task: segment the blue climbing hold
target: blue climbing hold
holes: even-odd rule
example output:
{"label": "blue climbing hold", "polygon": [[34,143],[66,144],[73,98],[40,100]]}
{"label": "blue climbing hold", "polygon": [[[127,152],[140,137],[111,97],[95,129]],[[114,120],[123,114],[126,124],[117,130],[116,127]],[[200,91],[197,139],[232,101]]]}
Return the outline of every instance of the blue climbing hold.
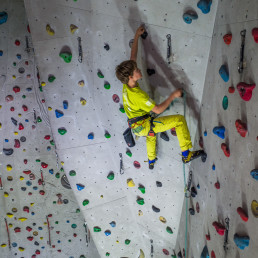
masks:
{"label": "blue climbing hold", "polygon": [[200,258],[209,258],[209,254],[207,246],[205,245],[202,251]]}
{"label": "blue climbing hold", "polygon": [[198,19],[198,15],[196,13],[190,12],[192,13],[188,12],[186,13],[184,13],[183,16],[184,21],[188,24],[191,24],[192,22],[192,20],[194,20]]}
{"label": "blue climbing hold", "polygon": [[56,117],[59,118],[63,116],[64,115],[62,111],[56,110],[55,111]]}
{"label": "blue climbing hold", "polygon": [[32,90],[32,88],[28,87],[30,88],[26,88],[27,93],[28,92],[31,92]]}
{"label": "blue climbing hold", "polygon": [[225,137],[224,132],[225,134],[225,127],[223,126],[217,126],[219,127],[215,127],[214,126],[213,133],[222,139],[226,138]]}
{"label": "blue climbing hold", "polygon": [[17,59],[21,60],[19,59],[21,59],[21,55],[19,54],[16,55]]}
{"label": "blue climbing hold", "polygon": [[106,236],[112,235],[110,234],[112,233],[108,230],[107,230],[104,232]]}
{"label": "blue climbing hold", "polygon": [[250,174],[255,180],[258,180],[258,169],[255,169],[251,171]]}
{"label": "blue climbing hold", "polygon": [[86,187],[84,185],[80,184],[76,184],[78,190],[80,191],[84,189]]}
{"label": "blue climbing hold", "polygon": [[31,186],[32,185],[31,181],[27,181],[26,184],[27,186]]}
{"label": "blue climbing hold", "polygon": [[38,188],[39,187],[35,186],[34,185],[33,190],[38,190]]}
{"label": "blue climbing hold", "polygon": [[0,56],[3,56],[3,52],[4,51],[0,50]]}
{"label": "blue climbing hold", "polygon": [[63,103],[63,107],[64,109],[68,109],[68,101],[64,100]]}
{"label": "blue climbing hold", "polygon": [[207,136],[207,131],[204,131],[204,136]]}
{"label": "blue climbing hold", "polygon": [[197,5],[198,8],[201,9],[202,13],[206,14],[210,12],[210,8],[212,3],[212,0],[200,0]]}
{"label": "blue climbing hold", "polygon": [[9,142],[9,140],[7,139],[5,139],[5,142]]}
{"label": "blue climbing hold", "polygon": [[249,246],[249,242],[250,240],[249,236],[240,236],[237,234],[235,234],[234,237],[234,241],[238,248],[239,248],[243,250],[246,249],[244,248]]}
{"label": "blue climbing hold", "polygon": [[88,135],[88,139],[92,139],[90,140],[94,139],[94,137],[93,133],[91,133]]}
{"label": "blue climbing hold", "polygon": [[113,222],[109,223],[111,227],[116,227],[116,222],[115,221],[111,221]]}
{"label": "blue climbing hold", "polygon": [[51,149],[51,147],[49,145],[47,148],[47,151],[50,151]]}
{"label": "blue climbing hold", "polygon": [[2,24],[6,22],[8,18],[8,14],[5,12],[0,12],[0,24]]}
{"label": "blue climbing hold", "polygon": [[212,170],[215,170],[215,165],[213,163]]}
{"label": "blue climbing hold", "polygon": [[17,247],[17,243],[13,242],[12,245],[13,247]]}
{"label": "blue climbing hold", "polygon": [[49,172],[51,174],[55,173],[54,172],[53,169],[50,169]]}
{"label": "blue climbing hold", "polygon": [[226,82],[230,81],[229,80],[229,76],[228,69],[226,65],[222,65],[220,68],[219,73],[222,79]]}

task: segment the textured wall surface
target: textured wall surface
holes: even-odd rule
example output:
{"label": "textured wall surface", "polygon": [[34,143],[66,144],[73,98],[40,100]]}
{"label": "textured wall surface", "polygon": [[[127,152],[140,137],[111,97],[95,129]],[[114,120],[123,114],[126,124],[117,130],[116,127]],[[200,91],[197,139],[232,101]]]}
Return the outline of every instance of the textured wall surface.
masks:
{"label": "textured wall surface", "polygon": [[[37,76],[36,63],[30,34],[23,1],[13,0],[1,1],[0,12],[5,11],[8,15],[8,20],[0,25],[0,108],[0,121],[1,125],[0,134],[1,153],[0,158],[0,249],[0,258],[30,257],[100,257],[88,230],[84,225],[85,219],[79,207],[72,190],[62,187],[61,178],[65,175],[61,160],[56,155],[55,146],[47,112],[44,95],[41,91]],[[27,38],[30,50],[26,45]],[[13,154],[4,150],[12,150]],[[86,243],[86,234],[88,238]]]}
{"label": "textured wall surface", "polygon": [[[237,90],[237,86],[241,81],[250,84],[257,83],[258,79],[257,71],[258,47],[252,34],[253,29],[258,27],[258,2],[254,1],[220,1],[214,29],[202,101],[200,129],[201,134],[196,136],[196,145],[202,135],[204,142],[204,147],[208,155],[207,163],[200,165],[193,162],[191,169],[193,173],[193,185],[197,190],[197,196],[189,200],[189,206],[195,209],[196,214],[192,216],[188,213],[188,257],[199,257],[206,244],[210,255],[213,250],[216,257],[257,257],[257,229],[258,223],[256,210],[256,218],[251,208],[252,203],[257,205],[257,199],[258,193],[257,182],[249,173],[258,168],[257,158],[258,144],[257,119],[258,107],[257,103],[258,99],[257,88],[252,91],[252,98],[248,101],[243,100]],[[228,243],[226,252],[223,247],[225,237],[218,234],[212,224],[216,221],[226,227],[225,218],[230,218],[229,224]],[[185,200],[184,204],[177,244],[177,253],[185,247]],[[244,57],[244,68],[243,73],[239,74],[238,69],[240,54],[241,38],[240,34],[241,30],[246,30]],[[234,241],[235,234],[250,238],[249,246],[243,250],[238,248]],[[235,123],[238,118],[247,125],[248,132],[244,138],[238,133]],[[218,72],[222,64],[228,65],[229,77],[229,82],[224,82]],[[221,139],[212,132],[215,126],[225,126],[225,139]],[[221,143],[226,143],[230,151],[230,157],[226,157],[221,147]],[[248,218],[248,221],[244,221],[236,210],[241,207]],[[230,45],[225,44],[223,37],[227,34],[232,34],[232,40]],[[222,104],[224,96],[228,96],[228,107],[225,111]],[[233,86],[236,91],[229,94],[229,88]],[[196,203],[200,205],[200,213],[196,212]],[[215,182],[220,182],[220,190],[215,187]],[[206,240],[206,235],[210,235],[210,240]],[[206,131],[208,136],[203,136]],[[200,190],[195,186],[200,185]]]}

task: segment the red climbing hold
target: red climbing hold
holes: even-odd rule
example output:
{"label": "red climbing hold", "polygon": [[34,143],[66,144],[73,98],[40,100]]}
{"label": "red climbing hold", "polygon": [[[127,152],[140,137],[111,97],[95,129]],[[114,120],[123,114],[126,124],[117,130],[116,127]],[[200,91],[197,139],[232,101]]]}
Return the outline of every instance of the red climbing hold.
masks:
{"label": "red climbing hold", "polygon": [[236,119],[235,125],[238,132],[242,137],[245,137],[247,133],[247,128],[246,124],[241,122],[242,121],[238,119],[237,121]]}
{"label": "red climbing hold", "polygon": [[247,84],[243,82],[241,82],[237,85],[237,89],[239,93],[241,98],[246,101],[249,101],[250,100],[252,96],[252,92],[253,90],[256,86],[256,84]]}
{"label": "red climbing hold", "polygon": [[214,185],[216,189],[220,189],[220,183],[217,181]]}
{"label": "red climbing hold", "polygon": [[200,207],[198,201],[196,204],[196,210],[198,214],[200,211]]}
{"label": "red climbing hold", "polygon": [[15,141],[14,147],[16,148],[20,148],[20,141],[17,139],[13,140]]}
{"label": "red climbing hold", "polygon": [[41,195],[45,195],[45,191],[44,190],[40,190],[39,192]]}
{"label": "red climbing hold", "polygon": [[206,240],[209,241],[210,241],[210,235],[207,235],[206,233]]}
{"label": "red climbing hold", "polygon": [[38,181],[38,185],[42,185],[43,182],[40,178]]}
{"label": "red climbing hold", "polygon": [[32,229],[31,227],[27,226],[26,229],[29,233]]}
{"label": "red climbing hold", "polygon": [[238,206],[237,211],[243,221],[247,222],[248,220],[248,216],[244,210],[243,208],[239,207]]}
{"label": "red climbing hold", "polygon": [[28,240],[31,241],[34,239],[32,236],[27,237]]}
{"label": "red climbing hold", "polygon": [[22,107],[24,111],[28,111],[28,107],[24,105]]}
{"label": "red climbing hold", "polygon": [[15,111],[15,109],[16,108],[12,107],[10,109],[11,112]]}
{"label": "red climbing hold", "polygon": [[232,34],[227,34],[223,36],[224,41],[227,45],[231,45],[230,44],[232,40]]}
{"label": "red climbing hold", "polygon": [[18,86],[14,86],[16,87],[13,87],[13,91],[16,93],[20,92],[20,88]]}
{"label": "red climbing hold", "polygon": [[17,228],[14,228],[15,233],[17,233],[21,232],[21,229],[19,227],[15,227]]}
{"label": "red climbing hold", "polygon": [[52,214],[48,214],[48,217],[52,217]]}
{"label": "red climbing hold", "polygon": [[225,227],[221,224],[217,222],[213,222],[212,224],[215,228],[218,234],[223,236],[225,231]]}
{"label": "red climbing hold", "polygon": [[18,40],[16,40],[15,43],[16,46],[19,46],[20,45],[20,41]]}
{"label": "red climbing hold", "polygon": [[163,249],[163,252],[165,255],[169,255],[169,251],[165,249]]}
{"label": "red climbing hold", "polygon": [[139,169],[141,166],[139,162],[138,161],[134,161],[134,163],[133,163],[135,168]]}
{"label": "red climbing hold", "polygon": [[44,138],[45,140],[49,140],[50,139],[50,135],[46,135]]}
{"label": "red climbing hold", "polygon": [[24,127],[20,122],[19,124],[19,130],[23,130],[24,128]]}
{"label": "red climbing hold", "polygon": [[40,254],[40,251],[38,250],[35,251],[36,254]]}
{"label": "red climbing hold", "polygon": [[36,255],[34,254],[30,257],[32,258],[36,258]]}
{"label": "red climbing hold", "polygon": [[224,143],[221,144],[221,149],[222,149],[226,157],[230,157],[230,151],[226,144]]}
{"label": "red climbing hold", "polygon": [[31,172],[31,170],[24,170],[23,172],[24,174],[29,175]]}
{"label": "red climbing hold", "polygon": [[258,28],[253,28],[252,33],[253,36],[256,43],[258,43]]}
{"label": "red climbing hold", "polygon": [[43,162],[41,164],[42,168],[47,168],[48,166],[49,165]]}
{"label": "red climbing hold", "polygon": [[59,232],[61,231],[56,231],[57,234],[61,233]]}
{"label": "red climbing hold", "polygon": [[27,25],[27,30],[30,34],[31,33],[29,25]]}
{"label": "red climbing hold", "polygon": [[232,94],[233,92],[234,94],[235,90],[234,86],[230,86],[228,89],[228,92]]}
{"label": "red climbing hold", "polygon": [[57,251],[61,253],[61,249],[57,250]]}
{"label": "red climbing hold", "polygon": [[27,162],[27,159],[24,159],[24,164],[27,164],[28,160]]}
{"label": "red climbing hold", "polygon": [[77,237],[77,234],[75,233],[72,235],[75,237]]}
{"label": "red climbing hold", "polygon": [[215,253],[212,249],[211,256],[211,258],[216,258]]}
{"label": "red climbing hold", "polygon": [[29,207],[28,206],[24,206],[23,211],[29,213]]}

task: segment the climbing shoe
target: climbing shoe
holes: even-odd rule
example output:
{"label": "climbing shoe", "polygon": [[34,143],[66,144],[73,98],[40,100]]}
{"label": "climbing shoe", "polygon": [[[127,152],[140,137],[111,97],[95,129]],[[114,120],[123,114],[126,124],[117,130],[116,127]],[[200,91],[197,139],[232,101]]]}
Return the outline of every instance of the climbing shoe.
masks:
{"label": "climbing shoe", "polygon": [[183,155],[182,160],[184,164],[188,163],[197,158],[205,156],[205,161],[204,160],[202,157],[202,161],[205,162],[206,160],[207,155],[206,154],[203,150],[198,150],[196,151],[189,151],[188,155],[185,158]]}
{"label": "climbing shoe", "polygon": [[153,159],[155,160],[148,160],[149,165],[149,169],[151,169],[151,171],[154,167],[154,165],[156,161],[158,158]]}

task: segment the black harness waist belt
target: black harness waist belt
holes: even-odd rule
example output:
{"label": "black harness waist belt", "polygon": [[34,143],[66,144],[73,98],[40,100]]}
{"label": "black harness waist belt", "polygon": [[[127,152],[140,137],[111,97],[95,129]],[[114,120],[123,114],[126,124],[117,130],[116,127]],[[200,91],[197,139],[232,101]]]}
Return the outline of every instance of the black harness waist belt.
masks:
{"label": "black harness waist belt", "polygon": [[149,118],[150,116],[151,115],[147,114],[146,115],[133,118],[129,119],[128,120],[128,124],[131,129],[131,125],[139,121]]}

